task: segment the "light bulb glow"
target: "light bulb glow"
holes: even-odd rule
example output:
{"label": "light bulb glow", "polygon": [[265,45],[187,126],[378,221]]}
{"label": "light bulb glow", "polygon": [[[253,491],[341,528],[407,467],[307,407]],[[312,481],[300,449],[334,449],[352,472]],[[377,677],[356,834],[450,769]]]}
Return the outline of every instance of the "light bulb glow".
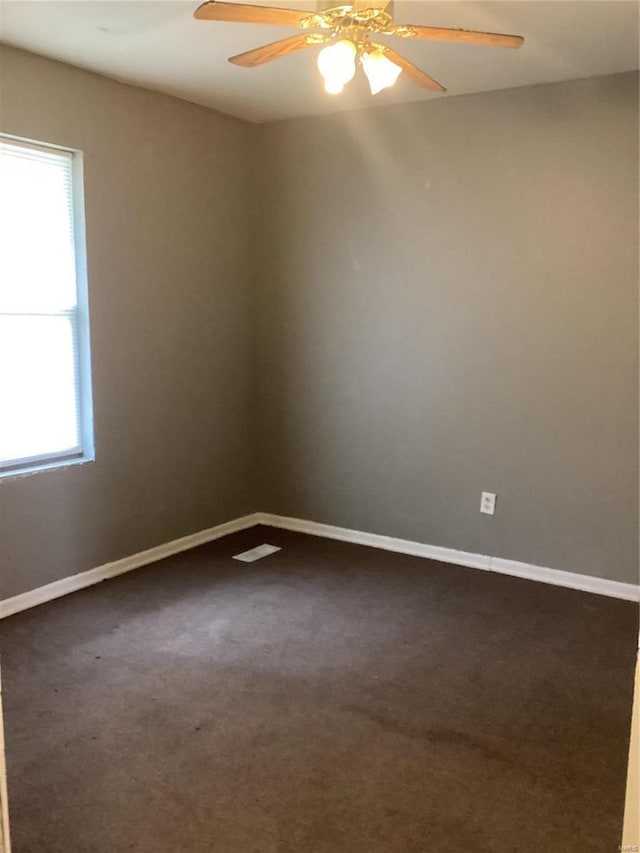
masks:
{"label": "light bulb glow", "polygon": [[341,83],[333,80],[325,81],[325,90],[328,94],[335,95],[339,94],[343,91],[344,87]]}
{"label": "light bulb glow", "polygon": [[325,90],[330,94],[339,94],[343,89],[344,85],[350,81],[355,74],[357,49],[351,41],[343,39],[322,49],[318,56],[317,62],[318,68],[325,81]]}
{"label": "light bulb glow", "polygon": [[385,89],[394,85],[398,77],[402,73],[402,68],[389,60],[381,51],[375,51],[364,53],[361,58],[361,63],[369,82],[372,96]]}

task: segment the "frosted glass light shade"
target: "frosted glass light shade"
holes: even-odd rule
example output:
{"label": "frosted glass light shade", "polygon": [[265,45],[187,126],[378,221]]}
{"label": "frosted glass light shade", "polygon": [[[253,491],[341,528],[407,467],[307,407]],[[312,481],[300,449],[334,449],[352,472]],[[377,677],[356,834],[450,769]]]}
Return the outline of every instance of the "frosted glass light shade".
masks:
{"label": "frosted glass light shade", "polygon": [[325,81],[325,90],[331,94],[339,94],[343,88],[355,75],[356,67],[355,63],[357,50],[354,44],[350,40],[343,39],[322,49],[318,56],[317,62],[318,68]]}
{"label": "frosted glass light shade", "polygon": [[402,73],[402,68],[391,61],[380,50],[368,53],[364,53],[361,58],[361,63],[369,82],[372,95],[374,95],[385,89],[394,85],[398,77]]}

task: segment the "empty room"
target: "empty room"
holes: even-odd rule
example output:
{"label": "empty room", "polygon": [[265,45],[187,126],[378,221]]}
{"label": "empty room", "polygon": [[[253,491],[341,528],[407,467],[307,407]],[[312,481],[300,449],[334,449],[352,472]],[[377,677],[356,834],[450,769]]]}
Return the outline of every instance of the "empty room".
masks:
{"label": "empty room", "polygon": [[254,0],[247,2],[0,0],[0,852],[15,853],[613,853],[640,849],[637,655],[639,635],[639,4],[633,0],[446,0]]}

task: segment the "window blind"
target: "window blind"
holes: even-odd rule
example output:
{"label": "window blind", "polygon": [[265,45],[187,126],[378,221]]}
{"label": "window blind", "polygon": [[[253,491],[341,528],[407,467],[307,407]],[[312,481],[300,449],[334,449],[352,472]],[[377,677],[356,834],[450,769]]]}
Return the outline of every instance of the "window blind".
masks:
{"label": "window blind", "polygon": [[73,181],[73,156],[70,152],[2,139],[0,143],[0,467],[18,468],[48,460],[82,455],[82,443],[78,330],[79,318],[74,230]]}

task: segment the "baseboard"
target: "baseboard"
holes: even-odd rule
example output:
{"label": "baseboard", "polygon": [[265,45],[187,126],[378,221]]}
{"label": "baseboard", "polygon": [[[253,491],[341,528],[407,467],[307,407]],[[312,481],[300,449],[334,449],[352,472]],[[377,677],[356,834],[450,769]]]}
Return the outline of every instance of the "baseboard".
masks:
{"label": "baseboard", "polygon": [[274,527],[367,546],[469,567],[506,574],[530,580],[631,601],[640,601],[640,586],[577,573],[568,572],[521,562],[426,544],[328,525],[311,521],[258,512],[259,523]]}
{"label": "baseboard", "polygon": [[631,601],[640,601],[640,586],[608,579],[565,571],[500,558],[492,557],[490,570],[496,572],[554,585]]}
{"label": "baseboard", "polygon": [[103,581],[217,539],[235,532],[254,526],[259,523],[258,514],[254,513],[180,538],[78,574],[64,578],[46,585],[0,601],[0,619]]}
{"label": "baseboard", "polygon": [[311,521],[258,512],[204,530],[26,592],[0,602],[0,619],[111,578],[236,532],[259,524],[308,534],[487,571],[493,571],[531,580],[626,600],[640,601],[640,586],[601,578],[553,569],[515,561],[329,525]]}

